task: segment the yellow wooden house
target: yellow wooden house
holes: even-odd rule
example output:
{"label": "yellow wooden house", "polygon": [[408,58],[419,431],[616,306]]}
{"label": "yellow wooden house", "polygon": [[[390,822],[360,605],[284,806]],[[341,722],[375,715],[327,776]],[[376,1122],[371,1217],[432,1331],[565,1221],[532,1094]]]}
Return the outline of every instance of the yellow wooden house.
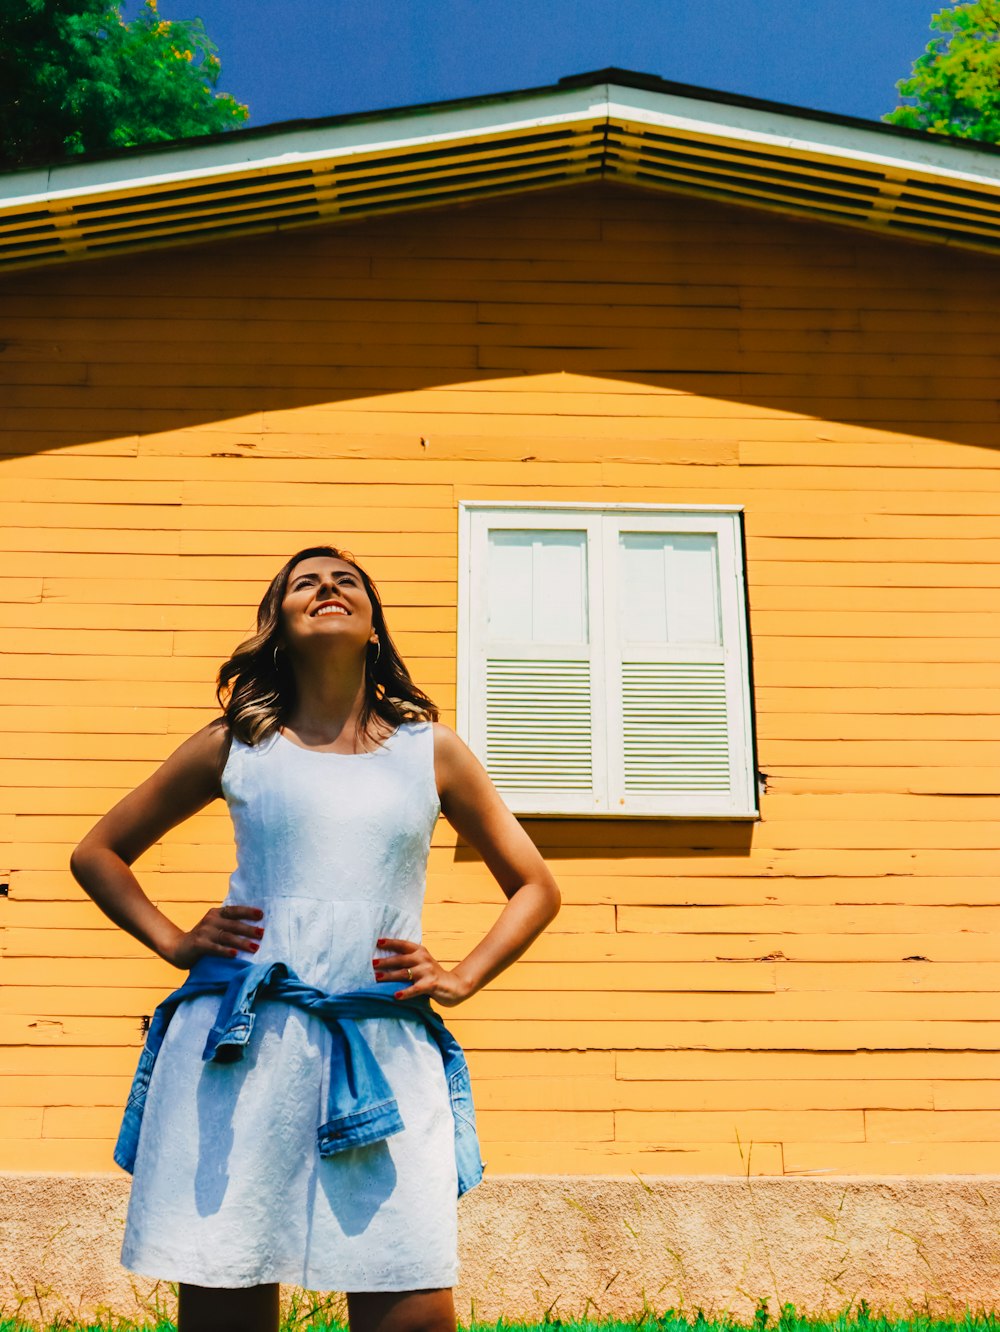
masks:
{"label": "yellow wooden house", "polygon": [[[500,980],[448,1017],[471,1063],[488,1179],[462,1202],[463,1315],[653,1306],[842,1308],[847,1302],[991,1302],[999,1275],[1000,1127],[997,862],[998,766],[1000,151],[604,69],[529,90],[237,132],[72,161],[0,177],[0,421],[3,874],[0,1038],[5,1299],[39,1281],[50,1296],[129,1309],[130,1287],[117,1262],[128,1182],[110,1155],[148,1016],[179,975],[105,918],[69,875],[69,850],[101,813],[213,714],[217,666],[250,630],[262,588],[291,551],[318,540],[347,547],[374,575],[411,673],[480,756],[554,869],[565,903],[552,929]],[[233,859],[229,820],[220,802],[145,854],[135,868],[150,898],[186,928],[224,895]],[[431,851],[425,940],[446,963],[462,957],[494,920],[501,898],[486,869],[442,820]]]}

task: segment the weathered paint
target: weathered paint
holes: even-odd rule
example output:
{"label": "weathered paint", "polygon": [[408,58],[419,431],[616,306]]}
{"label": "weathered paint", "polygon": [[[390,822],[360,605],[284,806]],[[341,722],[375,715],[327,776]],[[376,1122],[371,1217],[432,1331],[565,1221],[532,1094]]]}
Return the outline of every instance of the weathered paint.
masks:
{"label": "weathered paint", "polygon": [[[109,922],[76,886],[66,866],[71,847],[104,810],[214,713],[212,680],[220,662],[248,631],[265,582],[295,547],[330,538],[352,550],[378,580],[394,635],[416,678],[454,721],[458,500],[477,499],[744,504],[759,758],[766,781],[759,822],[527,820],[564,890],[564,912],[523,961],[448,1018],[471,1056],[489,1172],[725,1175],[998,1173],[996,865],[1000,731],[996,701],[995,601],[1000,580],[997,368],[1000,267],[994,259],[597,184],[406,217],[8,275],[3,284],[0,642],[6,675],[0,718],[0,824],[11,895],[0,903],[0,1169],[110,1171],[111,1147],[148,1012],[180,976]],[[148,896],[186,927],[222,896],[233,857],[228,819],[220,803],[166,837],[135,865]],[[460,958],[491,924],[503,900],[488,873],[442,820],[429,861],[427,943],[446,964]]]}

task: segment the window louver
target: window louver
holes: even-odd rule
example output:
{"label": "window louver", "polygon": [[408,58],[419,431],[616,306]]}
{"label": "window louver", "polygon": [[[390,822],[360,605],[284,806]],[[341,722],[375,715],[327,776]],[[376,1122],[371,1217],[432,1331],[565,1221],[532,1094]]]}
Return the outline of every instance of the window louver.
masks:
{"label": "window louver", "polygon": [[487,771],[500,790],[560,790],[589,791],[593,785],[590,663],[585,660],[537,660],[488,658],[486,671]]}
{"label": "window louver", "polygon": [[722,796],[730,793],[730,748],[724,663],[628,661],[622,663],[622,691],[625,791],[637,794],[708,792]]}

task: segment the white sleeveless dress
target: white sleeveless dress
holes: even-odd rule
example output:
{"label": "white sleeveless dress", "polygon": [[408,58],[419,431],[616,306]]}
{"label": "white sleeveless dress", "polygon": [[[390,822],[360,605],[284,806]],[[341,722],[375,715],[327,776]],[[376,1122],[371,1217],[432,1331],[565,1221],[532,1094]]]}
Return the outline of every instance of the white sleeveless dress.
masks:
{"label": "white sleeveless dress", "polygon": [[[457,1276],[457,1185],[452,1116],[441,1056],[421,1024],[368,1019],[359,1023],[397,1099],[405,1129],[385,1140],[328,1157],[319,1156],[316,1132],[324,1117],[330,1073],[330,1034],[320,1018],[275,999],[259,999],[248,1048],[241,1061],[223,1064],[201,1060],[206,1036],[219,1007],[219,996],[204,995],[180,1004],[170,1022],[149,1083],[121,1252],[123,1266],[141,1275],[211,1287],[244,1287],[275,1281],[319,1291],[392,1291],[454,1286]],[[238,864],[224,902],[262,907],[264,935],[253,961],[286,960],[303,981],[332,992],[371,984],[378,937],[420,940],[427,854],[440,807],[434,777],[432,725],[404,724],[377,751],[344,756],[304,749],[277,732],[252,748],[234,738],[221,782],[236,834]]]}

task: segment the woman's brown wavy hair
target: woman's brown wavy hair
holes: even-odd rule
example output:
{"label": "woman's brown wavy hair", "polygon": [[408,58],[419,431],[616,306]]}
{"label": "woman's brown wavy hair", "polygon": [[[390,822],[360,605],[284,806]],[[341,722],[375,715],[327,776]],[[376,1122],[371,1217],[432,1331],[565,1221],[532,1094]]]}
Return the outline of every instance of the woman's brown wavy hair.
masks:
{"label": "woman's brown wavy hair", "polygon": [[273,655],[281,636],[281,608],[292,569],[305,559],[326,555],[345,561],[358,572],[372,605],[373,626],[381,645],[376,657],[375,644],[370,644],[366,659],[365,697],[358,723],[357,737],[366,737],[372,716],[377,716],[395,728],[406,723],[438,720],[438,708],[414,683],[388,631],[380,596],[372,579],[349,553],[327,545],[304,548],[291,557],[272,580],[257,610],[257,632],[239,645],[218,672],[216,695],[232,733],[246,744],[255,745],[282,726],[297,701],[294,675],[283,650]]}

